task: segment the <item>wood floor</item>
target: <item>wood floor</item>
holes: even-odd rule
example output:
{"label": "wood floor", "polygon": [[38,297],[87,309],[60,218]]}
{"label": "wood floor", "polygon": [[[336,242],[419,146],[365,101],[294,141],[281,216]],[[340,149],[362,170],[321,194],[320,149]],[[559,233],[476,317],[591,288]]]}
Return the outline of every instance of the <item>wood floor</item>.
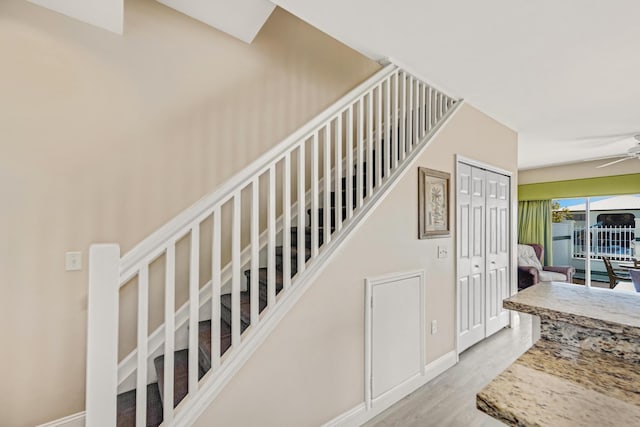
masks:
{"label": "wood floor", "polygon": [[520,323],[517,327],[504,329],[462,353],[458,364],[388,409],[370,421],[365,426],[375,427],[398,426],[407,427],[418,426],[422,427],[429,426],[482,427],[503,426],[505,425],[479,411],[475,407],[475,394],[507,367],[531,346],[531,320],[529,315],[520,315]]}

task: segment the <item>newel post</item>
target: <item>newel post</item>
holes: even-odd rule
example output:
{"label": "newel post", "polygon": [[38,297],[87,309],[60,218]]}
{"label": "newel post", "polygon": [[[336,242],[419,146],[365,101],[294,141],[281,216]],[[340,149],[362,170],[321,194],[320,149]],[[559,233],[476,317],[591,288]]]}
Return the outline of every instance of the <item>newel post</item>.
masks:
{"label": "newel post", "polygon": [[86,387],[86,427],[116,426],[116,408],[118,377],[118,318],[120,247],[116,244],[93,244],[89,250],[89,278],[88,293]]}

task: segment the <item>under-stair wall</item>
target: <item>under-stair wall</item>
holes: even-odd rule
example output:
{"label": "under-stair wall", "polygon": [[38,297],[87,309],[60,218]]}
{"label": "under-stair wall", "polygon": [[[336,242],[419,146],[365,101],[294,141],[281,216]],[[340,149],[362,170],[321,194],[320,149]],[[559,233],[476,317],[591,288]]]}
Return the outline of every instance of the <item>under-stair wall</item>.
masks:
{"label": "under-stair wall", "polygon": [[[446,171],[455,176],[455,153],[515,172],[517,168],[517,136],[515,132],[469,105],[463,105],[387,196],[337,252],[310,288],[224,390],[206,410],[194,425],[200,427],[214,425],[263,426],[318,426],[338,418],[346,425],[359,425],[374,414],[365,410],[364,304],[365,298],[365,278],[407,271],[426,270],[426,321],[438,320],[438,333],[426,335],[427,373],[434,373],[451,363],[455,363],[455,220],[450,237],[418,240],[418,166]],[[447,246],[449,255],[447,259],[437,259],[438,246]],[[451,218],[455,218],[454,202],[455,180],[451,180]]]}
{"label": "under-stair wall", "polygon": [[[0,368],[0,425],[30,427],[84,410],[86,342],[88,248],[91,242],[118,241],[124,252],[193,202],[219,185],[381,67],[278,8],[250,46],[150,0],[126,0],[127,16],[125,36],[116,36],[20,0],[0,1],[0,44],[3,54],[0,84],[0,110],[2,134],[0,162],[0,193],[3,199],[0,214],[0,280],[4,296],[0,300],[1,338],[12,349],[3,353]],[[64,272],[64,254],[68,251],[83,251],[83,271]],[[122,355],[126,355],[135,341],[135,332],[123,339]],[[162,312],[151,312],[149,324],[151,330],[162,321]]]}

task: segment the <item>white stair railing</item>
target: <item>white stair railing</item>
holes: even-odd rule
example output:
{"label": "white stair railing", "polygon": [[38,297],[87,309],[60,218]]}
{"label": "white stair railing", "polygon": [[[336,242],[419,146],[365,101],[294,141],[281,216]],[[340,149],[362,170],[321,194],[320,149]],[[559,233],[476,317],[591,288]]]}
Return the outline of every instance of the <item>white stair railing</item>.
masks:
{"label": "white stair railing", "polygon": [[[149,293],[156,287],[164,287],[164,330],[164,383],[162,388],[164,425],[187,425],[190,410],[203,403],[198,396],[206,392],[210,397],[250,354],[252,343],[260,340],[299,292],[348,232],[414,158],[459,103],[396,66],[389,65],[369,79],[215,191],[182,213],[120,258],[118,244],[93,245],[90,254],[87,383],[87,419],[90,425],[114,425],[116,418],[116,388],[125,378],[118,378],[117,347],[119,324],[118,294],[122,286],[137,281],[137,347],[133,355],[137,361],[136,378],[136,425],[147,425],[147,385],[152,382],[149,361],[156,348],[149,348]],[[188,337],[182,345],[175,336],[179,326],[174,319],[177,277],[188,277]],[[174,351],[188,348],[188,391],[185,401],[174,410]],[[223,264],[231,270],[230,325],[230,348],[221,356],[221,313]],[[210,319],[210,369],[199,381],[199,322]],[[242,306],[246,306],[241,255],[248,250],[251,255],[248,271],[249,314],[243,313]],[[189,266],[179,266],[176,254],[178,245],[184,238],[189,240]],[[150,279],[150,265],[159,260],[165,263],[162,284]],[[210,296],[201,301],[203,283],[199,274],[204,269],[210,273]],[[200,265],[203,253],[210,253],[205,266]],[[208,306],[211,316],[201,316],[203,306]],[[277,243],[281,243],[280,266],[277,262]],[[267,271],[259,270],[262,257]],[[307,228],[306,209],[311,213]],[[259,238],[266,233],[266,246]]]}

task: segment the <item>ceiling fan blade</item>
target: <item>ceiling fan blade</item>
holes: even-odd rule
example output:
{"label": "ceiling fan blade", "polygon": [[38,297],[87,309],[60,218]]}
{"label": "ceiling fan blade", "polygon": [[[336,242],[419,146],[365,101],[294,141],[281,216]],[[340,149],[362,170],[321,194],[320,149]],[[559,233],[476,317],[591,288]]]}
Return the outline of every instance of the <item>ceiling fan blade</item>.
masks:
{"label": "ceiling fan blade", "polygon": [[600,165],[595,168],[601,168],[605,167],[618,163],[634,158],[632,157],[625,157],[620,159],[601,165]]}
{"label": "ceiling fan blade", "polygon": [[607,141],[619,139],[623,139],[632,137],[636,134],[640,133],[640,132],[636,131],[631,131],[633,132],[629,132],[614,134],[608,134],[594,135],[578,137],[574,138],[576,140],[587,141],[591,140],[602,141],[606,140]]}
{"label": "ceiling fan blade", "polygon": [[632,135],[627,134],[623,136],[618,135],[606,137],[596,137],[580,138],[575,140],[578,144],[584,147],[588,147],[595,148],[614,144],[631,138]]}
{"label": "ceiling fan blade", "polygon": [[617,154],[615,155],[604,156],[593,158],[588,158],[582,160],[585,162],[600,161],[602,160],[615,159],[626,156],[626,154]]}

